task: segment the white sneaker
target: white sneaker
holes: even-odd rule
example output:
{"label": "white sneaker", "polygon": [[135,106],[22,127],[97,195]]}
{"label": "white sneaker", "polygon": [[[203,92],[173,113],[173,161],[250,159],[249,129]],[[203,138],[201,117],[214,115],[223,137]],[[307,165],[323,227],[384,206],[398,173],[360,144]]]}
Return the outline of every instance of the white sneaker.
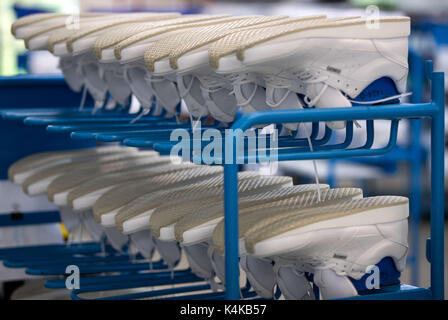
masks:
{"label": "white sneaker", "polygon": [[130,161],[137,158],[145,158],[150,159],[155,157],[154,152],[147,153],[131,152],[129,153],[120,153],[100,155],[98,156],[94,155],[85,157],[85,158],[73,163],[61,163],[53,166],[47,167],[32,173],[27,176],[22,183],[22,187],[25,192],[30,195],[38,195],[46,192],[47,189],[52,182],[60,176],[71,170],[76,171],[76,170],[93,169],[99,170],[101,166],[106,166],[110,164],[119,163],[125,161]]}
{"label": "white sneaker", "polygon": [[[120,230],[127,234],[132,234],[137,231],[150,229],[152,236],[160,242],[166,244],[172,243],[173,245],[177,243],[174,234],[174,226],[176,222],[184,216],[204,205],[214,203],[215,205],[222,202],[223,182],[222,178],[214,179],[214,182],[206,182],[188,186],[182,189],[164,193],[147,195],[144,202],[141,197],[127,208],[125,207],[117,214],[116,219],[117,224],[121,226]],[[276,189],[285,185],[292,185],[292,180],[288,177],[266,177],[260,176],[255,172],[243,172],[239,174],[239,190],[241,196],[245,196],[257,194],[263,190]],[[196,246],[194,247],[189,247],[186,251],[187,258],[193,271],[197,275],[209,280],[212,278],[214,273],[207,255],[205,247]],[[129,209],[133,209],[135,214],[138,207],[146,211],[137,215],[133,218],[129,216]],[[167,199],[177,199],[173,202],[167,203]]]}
{"label": "white sneaker", "polygon": [[84,27],[74,33],[67,39],[66,44],[67,49],[73,56],[83,56],[80,58],[81,72],[85,79],[85,83],[88,90],[92,95],[98,106],[102,104],[106,99],[106,95],[110,88],[114,94],[118,99],[113,99],[123,105],[127,105],[129,101],[130,90],[126,87],[120,86],[120,82],[125,82],[121,71],[114,73],[115,68],[111,66],[107,68],[101,68],[94,53],[96,39],[105,34],[113,33],[120,27],[141,22],[150,22],[174,18],[177,14],[150,14],[143,13],[141,14],[132,14],[119,16],[113,21],[107,21],[91,26]]}
{"label": "white sneaker", "polygon": [[184,186],[193,183],[212,178],[223,173],[221,167],[197,167],[179,172],[158,176],[147,179],[143,179],[138,182],[132,182],[113,188],[100,197],[95,203],[93,209],[96,221],[106,226],[115,226],[115,217],[119,209],[134,200],[148,193],[156,190],[160,190]]}
{"label": "white sneaker", "polygon": [[[195,199],[195,201],[192,200],[187,203],[183,201],[179,201],[156,208],[151,217],[149,223],[149,228],[151,229],[153,236],[165,241],[176,241],[175,232],[175,224],[184,218],[197,211],[199,207],[203,207],[212,204],[219,207],[222,202],[223,192],[223,184],[213,188],[208,186],[197,189],[192,189],[185,193],[185,199]],[[256,176],[248,179],[242,179],[238,185],[239,196],[245,198],[251,196],[256,196],[269,190],[274,190],[293,185],[291,177],[271,176]]]}
{"label": "white sneaker", "polygon": [[174,115],[178,113],[178,106],[181,98],[180,97],[175,82],[177,81],[176,77],[152,77],[152,75],[146,68],[144,61],[145,50],[158,40],[191,28],[212,25],[216,23],[222,23],[229,21],[241,19],[237,17],[233,18],[228,15],[199,15],[179,19],[174,25],[162,25],[137,33],[115,45],[113,51],[115,56],[125,68],[125,76],[133,92],[143,105],[152,104],[153,95],[155,96],[158,104],[165,108],[169,115]]}
{"label": "white sneaker", "polygon": [[[398,272],[404,271],[405,261],[408,250],[407,240],[409,207],[407,198],[394,196],[380,196],[350,201],[318,209],[290,211],[289,216],[272,223],[267,219],[262,220],[251,228],[245,238],[245,246],[250,254],[256,257],[264,258],[268,257],[280,265],[293,265],[298,271],[312,273],[324,299],[348,297],[358,295],[360,290],[379,289],[379,280],[394,277],[393,282],[398,281]],[[373,269],[373,278],[378,277],[373,282],[368,276]],[[387,261],[393,261],[392,266]],[[364,283],[358,281],[363,279]]]}
{"label": "white sneaker", "polygon": [[[284,208],[295,208],[304,210],[307,208],[321,208],[354,199],[362,198],[362,190],[354,188],[338,188],[334,189],[327,189],[321,190],[320,201],[318,192],[316,190],[303,193],[295,197],[286,197],[280,200],[263,202],[259,205],[248,207],[240,212],[239,223],[239,252],[242,257],[247,255],[245,244],[245,239],[252,233],[252,229],[262,221],[270,217],[274,221],[281,220],[284,216],[283,210],[290,212]],[[272,299],[274,295],[275,273],[272,266],[272,258],[258,259],[262,257],[252,257],[245,260],[248,264],[242,264],[243,268],[247,273],[252,285],[261,296]],[[221,221],[217,223],[212,235],[213,241],[213,255],[216,260],[223,260],[216,257],[224,255],[224,223]],[[262,274],[255,273],[260,268],[266,271]],[[268,266],[272,268],[270,270],[267,274]],[[277,192],[283,194],[281,189]],[[272,215],[274,209],[276,214]],[[264,286],[271,283],[269,287]],[[223,269],[223,265],[219,268]],[[291,194],[287,191],[286,194]]]}
{"label": "white sneaker", "polygon": [[[135,23],[129,24],[125,26],[119,26],[96,38],[94,45],[94,52],[96,57],[99,61],[99,65],[104,71],[104,79],[108,85],[109,89],[113,98],[122,105],[126,105],[132,92],[128,79],[122,66],[115,55],[115,46],[124,41],[140,33],[162,27],[174,26],[189,23],[212,19],[210,15],[195,15],[179,16],[178,14],[171,17],[167,16],[167,20]],[[153,102],[153,94],[147,94],[148,88],[140,89],[137,84],[137,90],[138,94],[137,98],[142,105],[144,109],[151,109]]]}
{"label": "white sneaker", "polygon": [[[106,98],[107,89],[102,78],[103,74],[95,65],[95,61],[87,53],[91,48],[93,40],[99,35],[118,25],[125,25],[132,22],[145,21],[155,21],[174,17],[179,14],[165,14],[143,13],[144,14],[92,15],[82,16],[79,21],[73,21],[76,25],[68,25],[68,21],[69,17],[46,20],[48,22],[28,25],[28,27],[24,27],[26,32],[25,43],[30,50],[36,50],[50,48],[52,52],[59,56],[67,56],[84,54],[88,55],[79,59],[65,59],[65,63],[61,64],[62,70],[67,76],[69,85],[75,89],[80,90],[80,82],[68,75],[69,72],[76,70],[75,68],[66,69],[66,65],[75,66],[77,62],[80,64],[79,68],[82,76],[86,78],[85,84],[95,100],[97,107],[102,106]],[[118,95],[119,101],[123,103],[126,102],[122,96]]]}
{"label": "white sneaker", "polygon": [[[252,32],[249,38],[243,31],[239,35],[237,49],[225,51],[225,38],[209,50],[210,58],[218,73],[229,73],[247,70],[275,76],[284,81],[281,86],[274,84],[273,89],[284,87],[304,96],[304,101],[308,107],[348,107],[352,105],[352,100],[356,100],[364,90],[375,81],[386,77],[392,79],[397,91],[403,93],[406,85],[409,26],[409,17],[381,17],[379,21],[379,29],[369,28],[365,19],[352,19],[336,21],[332,19],[326,22],[317,20],[271,28],[257,33]],[[346,125],[342,122],[329,123],[330,128],[339,129]],[[378,99],[370,99],[373,104]],[[392,98],[379,96],[380,99]]]}
{"label": "white sneaker", "polygon": [[101,196],[114,187],[131,181],[136,182],[142,179],[154,177],[162,175],[191,169],[193,165],[184,164],[180,165],[174,165],[169,163],[169,159],[162,160],[164,159],[157,159],[152,163],[148,163],[146,168],[139,167],[136,169],[131,168],[123,172],[119,172],[106,175],[102,175],[98,177],[92,177],[89,181],[85,182],[70,190],[67,196],[67,205],[76,210],[84,210],[92,208],[94,204]]}
{"label": "white sneaker", "polygon": [[[248,114],[257,111],[263,111],[278,108],[283,104],[287,108],[301,107],[300,102],[296,96],[287,92],[287,87],[283,87],[282,84],[278,88],[281,92],[274,92],[269,91],[269,87],[266,82],[272,83],[272,77],[268,78],[257,72],[248,72],[252,70],[240,69],[235,70],[229,74],[225,73],[227,79],[229,79],[233,87],[233,92],[244,114]],[[210,49],[211,51],[218,50],[225,47],[226,52],[231,52],[232,48],[237,49],[238,43],[233,40],[238,38],[239,32],[245,33],[250,37],[251,32],[257,32],[256,29],[260,32],[266,28],[273,28],[285,25],[315,20],[320,20],[325,21],[326,15],[317,15],[315,16],[307,16],[303,17],[286,19],[278,22],[268,23],[258,27],[250,27],[237,32],[233,35],[226,36],[222,40],[218,40]],[[297,130],[297,125],[289,124],[285,124],[293,130]],[[213,66],[213,59],[210,64]]]}
{"label": "white sneaker", "polygon": [[[177,70],[178,77],[190,77],[187,87],[184,81],[179,81],[183,87],[181,91],[187,102],[192,99],[191,106],[187,105],[193,117],[198,118],[211,114],[216,120],[226,123],[233,121],[237,111],[243,103],[238,102],[238,92],[234,94],[231,81],[226,77],[218,75],[209,67],[207,51],[212,44],[222,38],[239,30],[285,23],[292,23],[300,18],[288,19],[285,15],[275,17],[250,17],[244,20],[236,21],[214,26],[213,28],[200,28],[164,39],[150,49],[156,53],[145,56],[147,64],[154,69],[154,74],[166,74]],[[207,111],[198,106],[204,101]],[[163,48],[163,54],[159,54],[159,48]],[[197,94],[202,91],[202,98]]]}
{"label": "white sneaker", "polygon": [[[182,180],[177,179],[167,187],[157,193],[149,193],[142,196],[120,209],[115,217],[115,223],[119,229],[125,233],[132,233],[144,229],[150,229],[150,218],[155,210],[167,212],[167,217],[176,217],[181,214],[186,210],[194,208],[199,201],[206,201],[207,198],[214,198],[222,194],[223,177],[217,176],[211,178],[195,181],[188,179],[185,184]],[[244,184],[247,180],[251,180],[259,178],[258,172],[241,172],[238,177]],[[181,207],[178,212],[172,212],[171,208],[177,208]],[[155,237],[159,237],[159,228]]]}
{"label": "white sneaker", "polygon": [[[160,235],[172,233],[185,250],[188,259],[191,264],[193,272],[202,278],[204,273],[214,277],[215,272],[209,258],[208,247],[212,240],[213,231],[217,224],[222,220],[224,208],[222,202],[207,204],[200,203],[193,212],[188,213],[182,217],[174,225],[160,229]],[[317,185],[309,185],[287,186],[283,185],[272,190],[257,190],[257,194],[240,194],[240,213],[250,208],[262,207],[262,205],[288,198],[295,197],[314,189]],[[321,185],[320,189],[328,189],[328,185]],[[175,229],[173,231],[167,230],[171,228]],[[160,214],[163,210],[158,210]]]}
{"label": "white sneaker", "polygon": [[[210,114],[217,120],[223,122],[232,122],[239,107],[235,98],[230,94],[232,90],[229,82],[223,77],[217,75],[209,68],[207,58],[207,51],[213,42],[239,29],[268,24],[279,21],[287,20],[285,16],[266,17],[260,16],[254,16],[205,28],[199,28],[168,37],[159,41],[148,50],[145,56],[145,61],[148,67],[155,74],[168,74],[177,71],[178,77],[190,77],[189,84],[186,88],[184,80],[181,84],[186,89],[181,91],[186,98],[186,102],[193,99],[192,106],[187,106],[192,112],[193,117],[199,118]],[[208,111],[197,108],[200,100],[204,101]],[[202,94],[202,98],[197,94],[200,90]]]}
{"label": "white sneaker", "polygon": [[101,147],[85,149],[73,150],[52,151],[33,154],[20,159],[12,164],[8,169],[8,179],[13,182],[19,184],[23,183],[24,180],[32,174],[42,169],[55,165],[64,163],[75,162],[82,158],[89,156],[110,154],[126,152],[132,152],[138,150],[133,148],[126,148],[115,146],[113,147]]}
{"label": "white sneaker", "polygon": [[[180,48],[191,50],[190,45],[200,46],[214,39],[204,35],[200,37],[203,43],[197,42],[198,34],[205,32],[209,35],[212,33],[219,33],[221,36],[229,30],[238,26],[249,25],[285,18],[281,16],[277,17],[241,17],[215,20],[213,24],[208,23],[206,27],[199,23],[194,24],[196,28],[191,27],[171,35],[169,34],[148,47],[144,55],[145,63],[150,72],[146,77],[151,86],[160,86],[160,90],[169,86],[168,82],[172,82],[172,89],[176,85],[176,81],[181,80],[175,74],[175,70],[171,69],[170,56],[172,52]],[[188,108],[192,110],[191,116],[198,118],[205,116],[209,113],[199,106],[200,102],[207,104],[207,95],[202,94],[202,98],[198,95],[194,96],[194,92],[199,92],[204,85],[204,79],[197,79],[191,78],[188,83],[181,81],[178,98],[184,97]],[[226,94],[223,103],[228,102],[228,98]],[[170,96],[168,92],[164,92],[163,96]],[[200,109],[200,113],[196,112],[192,112],[197,109]]]}

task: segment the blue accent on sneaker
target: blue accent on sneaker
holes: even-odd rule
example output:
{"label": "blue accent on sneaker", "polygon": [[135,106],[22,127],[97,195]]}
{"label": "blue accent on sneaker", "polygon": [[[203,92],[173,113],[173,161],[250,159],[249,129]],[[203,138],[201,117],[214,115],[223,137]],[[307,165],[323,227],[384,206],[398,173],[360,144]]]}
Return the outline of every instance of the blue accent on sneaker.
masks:
{"label": "blue accent on sneaker", "polygon": [[[393,259],[389,257],[384,257],[380,262],[376,264],[380,271],[380,287],[395,285],[400,284],[400,280],[399,279],[401,274],[396,268]],[[349,277],[352,283],[360,295],[368,294],[372,294],[377,290],[373,289],[367,289],[366,284],[367,278],[373,273],[369,273],[364,275],[361,279],[357,280]]]}
{"label": "blue accent on sneaker", "polygon": [[[351,102],[353,106],[359,105],[361,104],[357,104],[356,101],[361,102],[366,102],[380,100],[389,97],[399,95],[399,93],[393,80],[388,77],[383,77],[378,79],[373,82],[368,86],[355,98],[350,100],[355,101],[355,102]],[[382,103],[392,104],[399,103],[399,99],[395,99]]]}

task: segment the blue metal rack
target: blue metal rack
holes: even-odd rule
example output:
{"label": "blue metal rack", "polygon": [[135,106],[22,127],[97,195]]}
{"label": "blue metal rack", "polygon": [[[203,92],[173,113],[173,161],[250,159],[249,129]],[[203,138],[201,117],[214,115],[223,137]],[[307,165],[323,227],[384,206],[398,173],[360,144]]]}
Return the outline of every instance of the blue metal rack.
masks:
{"label": "blue metal rack", "polygon": [[[431,103],[397,104],[377,106],[358,106],[350,108],[292,110],[269,111],[252,113],[239,119],[230,127],[234,130],[239,129],[243,131],[257,125],[268,124],[279,124],[291,122],[315,122],[311,138],[315,150],[311,151],[306,140],[281,137],[275,150],[268,145],[269,152],[267,158],[260,158],[247,150],[243,155],[236,155],[237,136],[227,134],[221,143],[233,146],[233,155],[230,163],[225,163],[225,154],[220,154],[224,169],[225,248],[226,288],[225,294],[217,293],[205,295],[190,295],[189,298],[217,298],[240,299],[238,240],[238,175],[239,163],[266,161],[270,158],[277,161],[320,159],[336,159],[384,155],[393,151],[396,146],[397,132],[400,119],[413,119],[428,118],[431,122],[431,239],[427,241],[427,256],[431,264],[431,288],[419,288],[406,285],[383,288],[379,291],[356,299],[444,299],[444,259],[443,239],[444,235],[444,93],[443,73],[432,72],[432,64],[428,64],[427,74],[431,83]],[[170,132],[179,125],[174,119],[148,117],[134,127],[126,122],[115,121],[117,113],[112,116],[102,114],[88,117],[75,113],[69,116],[49,116],[44,114],[30,118],[25,117],[25,123],[47,127],[48,132],[70,133],[74,140],[120,141],[124,145],[151,148],[168,155],[174,145],[170,140]],[[153,273],[120,275],[113,279],[103,276],[93,277],[90,284],[82,289],[90,291],[107,290],[107,283],[114,289],[142,287],[162,283],[182,283],[200,281],[193,276],[189,270],[184,270],[185,275],[175,274],[175,281],[164,276],[164,270]],[[343,143],[331,144],[331,130],[326,128],[323,136],[319,139],[317,121],[336,121],[347,120],[346,138]],[[391,122],[389,142],[385,146],[373,149],[374,123],[375,119],[385,119]],[[353,135],[353,120],[367,120],[366,132],[368,137],[364,146],[348,149]],[[206,285],[199,284],[174,291],[149,292],[132,295],[120,296],[121,298],[144,297],[151,297],[179,292],[202,290]],[[207,163],[207,159],[191,153],[186,157],[194,162]],[[60,279],[47,282],[47,287],[61,287]],[[76,298],[85,291],[74,291],[71,297]],[[98,265],[93,272],[107,270]],[[125,269],[137,271],[130,266],[119,265]],[[132,277],[133,283],[126,286]]]}
{"label": "blue metal rack", "polygon": [[[431,239],[427,248],[430,257],[431,267],[431,287],[427,289],[403,286],[392,292],[374,294],[368,298],[391,299],[398,299],[405,293],[407,298],[422,299],[444,299],[444,159],[444,74],[432,71],[432,64],[428,64],[428,73],[431,83],[431,102],[427,103],[374,106],[368,106],[334,109],[311,109],[295,112],[288,110],[272,112],[259,112],[245,116],[234,124],[231,128],[245,130],[255,125],[275,123],[350,120],[364,120],[387,119],[392,121],[391,132],[391,138],[388,145],[382,150],[378,150],[359,148],[349,150],[311,151],[302,151],[278,150],[278,161],[291,160],[346,158],[356,156],[368,156],[389,153],[396,145],[396,131],[394,123],[398,123],[399,119],[429,118],[431,122]],[[226,245],[225,251],[226,259],[226,299],[238,299],[239,282],[238,255],[238,224],[238,168],[236,164],[224,164],[225,233]],[[226,142],[236,144],[236,137],[228,136],[225,140],[234,139]]]}
{"label": "blue metal rack", "polygon": [[[65,149],[74,149],[84,147],[93,147],[94,143],[86,141],[72,141],[67,137],[51,135],[42,128],[34,128],[24,125],[18,114],[28,114],[38,112],[47,114],[56,112],[61,113],[73,111],[78,108],[81,100],[81,95],[70,90],[62,76],[17,76],[15,77],[0,77],[0,108],[2,115],[0,119],[0,179],[7,179],[7,168],[15,161],[23,157],[36,152]],[[59,213],[56,211],[36,212],[29,213],[5,212],[0,216],[0,227],[6,227],[49,223],[60,221]],[[91,98],[87,98],[87,103],[93,103]],[[13,112],[15,116],[8,117],[9,112]],[[47,91],[51,87],[51,94]]]}

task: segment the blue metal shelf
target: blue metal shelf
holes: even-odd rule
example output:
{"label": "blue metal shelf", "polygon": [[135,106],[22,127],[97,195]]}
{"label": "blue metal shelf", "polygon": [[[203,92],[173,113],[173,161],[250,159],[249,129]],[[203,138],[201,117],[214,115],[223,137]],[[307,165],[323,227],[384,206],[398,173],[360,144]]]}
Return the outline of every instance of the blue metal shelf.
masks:
{"label": "blue metal shelf", "polygon": [[[358,106],[349,108],[286,110],[257,112],[241,117],[232,124],[231,129],[244,131],[257,125],[278,124],[296,122],[347,121],[346,137],[343,143],[332,144],[331,139],[332,131],[327,128],[320,139],[317,125],[313,126],[312,138],[314,151],[310,150],[306,140],[280,136],[277,147],[269,146],[268,157],[262,158],[253,154],[251,149],[245,148],[244,154],[236,157],[237,136],[227,134],[220,144],[233,146],[231,161],[226,163],[226,153],[215,155],[221,159],[224,169],[224,199],[226,289],[225,294],[215,294],[206,296],[190,295],[189,297],[240,299],[238,239],[238,174],[239,163],[258,162],[274,159],[278,161],[320,159],[344,159],[356,157],[370,157],[389,154],[395,149],[399,122],[402,119],[429,119],[431,123],[431,239],[427,246],[428,250],[427,254],[431,259],[431,287],[427,289],[404,285],[387,288],[369,295],[353,298],[357,299],[444,299],[444,262],[443,258],[444,220],[444,85],[443,73],[432,72],[432,65],[429,65],[428,73],[431,84],[431,103],[393,104],[377,106]],[[172,120],[161,117],[145,117],[134,126],[129,123],[129,116],[123,121],[115,115],[107,115],[87,116],[74,113],[69,115],[43,115],[25,119],[25,123],[46,127],[48,132],[70,133],[73,139],[94,139],[98,141],[121,141],[124,145],[153,148],[167,155],[171,150],[174,144],[169,140],[171,133],[180,126]],[[174,281],[162,271],[152,275],[144,274],[122,275],[112,279],[102,276],[86,278],[82,290],[111,290],[156,285],[157,283],[170,284],[193,282],[201,282],[189,270],[185,270],[183,275],[175,273]],[[372,148],[374,136],[373,124],[376,119],[385,119],[391,122],[389,142],[380,148]],[[364,146],[355,148],[348,148],[353,136],[353,120],[367,120],[367,140]],[[191,153],[186,157],[194,162],[203,163],[208,161]],[[62,278],[47,282],[46,286],[55,288],[62,285]],[[133,267],[128,265],[117,271],[139,271]],[[86,291],[77,291],[72,294],[73,298],[79,298],[78,294]],[[103,270],[100,266],[93,268],[95,272]],[[5,255],[12,260],[11,253]],[[181,125],[188,128],[190,123]],[[23,119],[23,114],[16,117]],[[195,285],[190,289],[200,288]],[[199,143],[201,149],[205,146]]]}

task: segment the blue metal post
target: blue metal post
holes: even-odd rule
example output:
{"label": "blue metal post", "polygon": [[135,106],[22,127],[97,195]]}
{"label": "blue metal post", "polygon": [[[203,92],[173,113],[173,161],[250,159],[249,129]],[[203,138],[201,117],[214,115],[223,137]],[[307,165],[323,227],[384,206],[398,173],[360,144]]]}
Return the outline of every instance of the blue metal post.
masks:
{"label": "blue metal post", "polygon": [[225,254],[226,256],[225,263],[226,297],[226,299],[231,300],[239,299],[239,252],[238,243],[239,239],[238,214],[238,166],[235,161],[233,164],[224,164],[224,198],[225,220]]}
{"label": "blue metal post", "polygon": [[444,88],[444,73],[437,72],[432,74],[431,93],[433,103],[438,106],[438,112],[432,116],[431,127],[431,249],[431,288],[434,299],[444,300],[444,131],[444,99],[445,95]]}
{"label": "blue metal post", "polygon": [[414,285],[419,285],[419,262],[418,258],[420,253],[420,238],[421,210],[422,195],[421,186],[422,181],[421,176],[422,154],[420,141],[421,131],[421,119],[412,119],[410,125],[410,129],[412,132],[410,136],[412,140],[410,148],[411,157],[410,166],[410,202],[411,224],[411,246],[412,250],[411,263],[412,261],[411,270],[411,283]]}
{"label": "blue metal post", "polygon": [[225,257],[226,255],[225,264],[226,299],[231,300],[236,300],[240,298],[239,287],[239,251],[238,244],[239,238],[238,234],[239,230],[238,223],[238,166],[236,162],[236,139],[230,136],[226,137],[226,139],[233,139],[232,142],[226,140],[226,142],[233,143],[233,162],[224,164],[224,186],[225,234]]}
{"label": "blue metal post", "polygon": [[[421,177],[422,155],[422,148],[420,140],[422,123],[422,119],[410,119],[410,143],[409,147],[410,155],[410,202],[411,224],[411,241],[412,255],[408,258],[411,262],[411,283],[414,285],[419,285],[419,269],[418,258],[420,254],[420,232],[419,227],[421,222],[422,200],[422,191],[421,187],[422,181]],[[410,62],[412,90],[411,103],[423,103],[424,71],[424,61],[416,52],[410,51]]]}

